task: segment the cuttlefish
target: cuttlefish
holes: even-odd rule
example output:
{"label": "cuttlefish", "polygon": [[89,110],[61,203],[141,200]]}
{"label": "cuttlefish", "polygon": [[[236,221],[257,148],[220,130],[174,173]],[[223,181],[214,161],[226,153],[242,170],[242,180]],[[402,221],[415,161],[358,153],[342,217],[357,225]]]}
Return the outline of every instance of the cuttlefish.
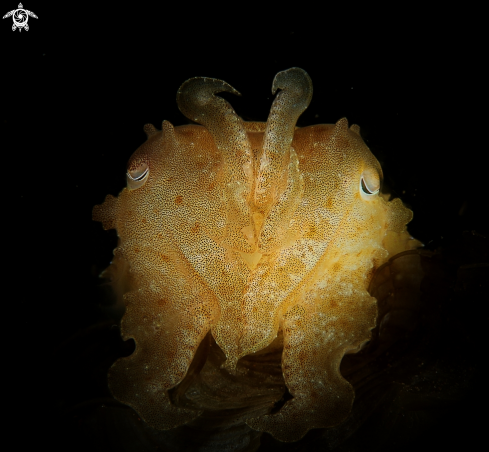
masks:
{"label": "cuttlefish", "polygon": [[168,392],[184,379],[198,347],[209,332],[226,357],[222,369],[233,375],[240,359],[269,347],[279,334],[283,339],[281,366],[284,380],[291,397],[279,410],[248,418],[245,422],[254,430],[268,432],[281,441],[297,441],[310,429],[337,425],[350,414],[355,392],[339,371],[343,355],[358,352],[370,338],[376,323],[377,301],[367,290],[375,270],[396,254],[420,246],[405,229],[413,214],[399,199],[390,200],[380,193],[383,174],[380,164],[363,141],[357,125],[348,126],[347,120],[298,128],[295,123],[311,101],[313,89],[309,75],[298,67],[277,73],[271,91],[277,93],[266,122],[244,122],[218,93],[240,94],[225,81],[203,77],[190,78],[179,87],[176,103],[183,114],[195,124],[176,127],[164,120],[160,131],[150,124],[144,128],[148,138],[130,158],[127,168],[127,185],[117,198],[110,195],[92,211],[94,220],[102,222],[105,229],[116,228],[119,239],[112,264],[107,271],[127,307],[121,325],[122,339],[135,339],[135,353],[116,361],[109,373],[109,388],[116,399],[132,407],[153,428],[165,431],[197,419],[202,410],[179,406],[170,399]]}

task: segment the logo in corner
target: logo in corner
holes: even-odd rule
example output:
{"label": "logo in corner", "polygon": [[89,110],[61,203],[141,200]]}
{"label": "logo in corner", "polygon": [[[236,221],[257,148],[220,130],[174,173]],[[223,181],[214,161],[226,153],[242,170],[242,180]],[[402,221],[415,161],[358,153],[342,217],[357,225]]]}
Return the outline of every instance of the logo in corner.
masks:
{"label": "logo in corner", "polygon": [[38,17],[32,12],[23,8],[23,4],[19,3],[18,8],[9,12],[3,16],[3,19],[7,18],[11,16],[13,17],[13,23],[12,30],[14,31],[18,28],[20,33],[23,27],[27,31],[29,30],[28,21],[28,17],[30,16],[37,19]]}

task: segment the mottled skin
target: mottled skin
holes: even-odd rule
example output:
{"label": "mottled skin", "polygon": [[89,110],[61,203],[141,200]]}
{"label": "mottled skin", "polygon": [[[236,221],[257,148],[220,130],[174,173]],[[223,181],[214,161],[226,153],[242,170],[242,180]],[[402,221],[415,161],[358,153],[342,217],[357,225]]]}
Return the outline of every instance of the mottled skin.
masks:
{"label": "mottled skin", "polygon": [[183,379],[198,346],[209,330],[226,355],[225,369],[233,373],[239,358],[267,347],[282,329],[284,337],[282,367],[285,383],[293,397],[277,413],[246,420],[253,429],[267,431],[282,441],[297,441],[311,428],[336,425],[349,415],[354,396],[352,387],[341,375],[338,368],[344,354],[357,351],[369,338],[377,316],[376,300],[366,292],[374,270],[394,254],[418,246],[405,229],[413,214],[397,199],[390,202],[378,195],[382,176],[381,166],[362,140],[358,126],[349,127],[345,118],[335,123],[296,128],[296,120],[307,107],[312,97],[312,82],[306,72],[295,67],[276,75],[272,91],[281,90],[275,98],[267,123],[244,123],[225,100],[214,95],[223,91],[237,93],[230,85],[217,79],[193,78],[181,85],[176,98],[180,109],[188,118],[201,124],[176,127],[164,120],[161,131],[146,125],[147,141],[133,154],[128,165],[128,187],[116,198],[108,196],[103,204],[94,208],[94,219],[103,222],[104,228],[116,228],[120,240],[109,272],[119,293],[123,293],[127,309],[121,325],[123,339],[134,338],[137,348],[131,356],[118,360],[109,371],[109,386],[115,398],[133,407],[148,424],[158,429],[168,429],[187,423],[201,413],[172,405],[166,392]]}

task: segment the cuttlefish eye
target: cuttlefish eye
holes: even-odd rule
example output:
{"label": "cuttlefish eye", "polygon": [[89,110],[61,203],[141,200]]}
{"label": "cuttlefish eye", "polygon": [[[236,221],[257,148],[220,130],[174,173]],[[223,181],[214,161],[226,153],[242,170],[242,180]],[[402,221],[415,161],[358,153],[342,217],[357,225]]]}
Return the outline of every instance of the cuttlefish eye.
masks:
{"label": "cuttlefish eye", "polygon": [[126,175],[127,177],[127,187],[131,190],[136,189],[144,185],[148,177],[149,173],[149,167],[147,163],[142,161],[129,165]]}
{"label": "cuttlefish eye", "polygon": [[362,196],[367,199],[374,195],[378,194],[380,187],[380,178],[378,172],[372,169],[368,168],[363,171],[360,180],[359,189]]}

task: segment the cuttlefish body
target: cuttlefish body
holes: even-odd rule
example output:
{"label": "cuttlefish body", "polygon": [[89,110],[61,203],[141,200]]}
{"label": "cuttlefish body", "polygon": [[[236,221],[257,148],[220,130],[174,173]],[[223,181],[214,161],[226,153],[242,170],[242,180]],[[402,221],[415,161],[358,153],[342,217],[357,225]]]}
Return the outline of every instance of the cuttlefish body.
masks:
{"label": "cuttlefish body", "polygon": [[383,170],[360,136],[359,127],[341,119],[334,125],[326,124],[296,128],[297,119],[310,103],[313,85],[307,73],[296,67],[276,74],[271,92],[279,90],[266,123],[244,122],[226,101],[215,94],[221,92],[240,93],[222,80],[198,77],[188,80],[178,89],[177,104],[186,117],[202,125],[173,126],[164,120],[161,131],[146,125],[147,140],[133,155],[128,163],[127,186],[116,199],[109,195],[103,204],[94,208],[93,219],[102,222],[105,229],[116,228],[120,240],[109,272],[127,307],[121,326],[123,339],[133,338],[136,344],[135,353],[114,363],[109,374],[109,386],[115,398],[134,408],[149,425],[157,429],[170,429],[195,419],[201,411],[173,405],[167,392],[183,380],[200,343],[209,331],[226,356],[225,369],[233,374],[239,359],[268,347],[280,332],[283,336],[282,369],[286,386],[292,396],[278,412],[245,420],[254,430],[267,431],[281,441],[297,441],[311,428],[334,426],[347,418],[355,395],[351,386],[338,371],[344,354],[357,352],[369,339],[377,316],[376,300],[366,291],[375,270],[395,254],[419,246],[405,229],[413,214],[397,199],[390,201],[379,195]]}

